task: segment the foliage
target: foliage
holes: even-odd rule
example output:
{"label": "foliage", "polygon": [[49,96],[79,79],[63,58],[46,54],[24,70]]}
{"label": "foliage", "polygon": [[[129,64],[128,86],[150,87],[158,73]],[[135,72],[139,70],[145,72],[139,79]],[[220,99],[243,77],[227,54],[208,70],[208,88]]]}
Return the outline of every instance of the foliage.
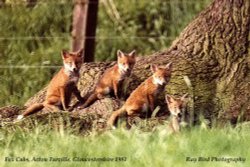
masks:
{"label": "foliage", "polygon": [[185,0],[176,0],[178,1],[167,0],[163,1],[159,0],[148,1],[150,0],[143,0],[139,1],[135,0],[121,0],[117,1],[114,1],[117,7],[117,10],[120,16],[120,20],[113,17],[106,8],[100,8],[97,33],[97,37],[104,36],[112,37],[109,39],[97,40],[96,52],[97,60],[110,60],[115,59],[116,51],[119,48],[128,52],[134,49],[141,55],[152,53],[168,47],[171,43],[179,34],[184,27],[211,1],[209,0],[202,1],[196,0],[189,1]]}
{"label": "foliage", "polygon": [[[143,132],[135,128],[128,130],[121,129],[105,132],[101,134],[92,133],[87,137],[73,135],[69,130],[61,129],[57,131],[49,129],[45,126],[38,125],[36,128],[28,132],[20,129],[16,131],[7,130],[0,129],[0,151],[1,157],[0,166],[56,166],[60,165],[65,166],[77,166],[81,165],[86,166],[158,166],[235,166],[250,166],[249,161],[241,162],[227,162],[223,161],[219,162],[187,162],[186,157],[214,157],[237,158],[239,157],[246,158],[250,156],[249,150],[245,149],[250,147],[249,141],[250,137],[249,131],[249,126],[244,126],[232,129],[231,127],[220,129],[215,128],[211,129],[204,129],[197,127],[191,130],[184,130],[182,133],[169,135],[166,132],[166,125],[159,127],[152,132]],[[35,157],[47,158],[52,157],[56,158],[67,157],[71,159],[74,157],[87,158],[108,158],[125,157],[127,161],[123,161],[107,162],[100,162],[94,161],[86,162],[82,161],[66,162],[5,162],[4,157],[26,157],[31,160]]]}
{"label": "foliage", "polygon": [[[0,106],[11,104],[23,105],[26,100],[45,85],[56,71],[61,64],[60,52],[62,48],[70,49],[70,36],[73,6],[72,1],[62,0],[58,1],[38,0],[38,4],[31,8],[27,7],[24,1],[8,0],[6,6],[0,7],[0,77],[1,86]],[[164,1],[158,0],[149,1],[147,0],[129,0],[114,1],[120,18],[117,19],[110,14],[110,8],[104,5],[106,1],[101,1],[99,6],[98,23],[96,45],[96,61],[115,60],[117,48],[128,52],[135,48],[140,55],[145,55],[169,46],[171,42],[180,32],[194,17],[194,16],[206,6],[210,0],[201,1],[197,0],[190,1],[184,0],[173,1],[169,0]]]}
{"label": "foliage", "polygon": [[[50,4],[44,3],[41,4],[32,9],[30,9],[20,3],[12,6],[7,6],[0,9],[0,66],[1,64],[0,73],[1,88],[0,103],[1,106],[12,103],[17,104],[23,104],[29,97],[40,89],[47,83],[49,79],[58,68],[44,68],[41,66],[56,66],[61,65],[60,54],[61,48],[68,48],[71,13],[71,8],[65,8],[65,4],[60,6],[57,2],[50,2]],[[47,38],[53,36],[54,38]],[[29,66],[35,66],[33,68]]]}

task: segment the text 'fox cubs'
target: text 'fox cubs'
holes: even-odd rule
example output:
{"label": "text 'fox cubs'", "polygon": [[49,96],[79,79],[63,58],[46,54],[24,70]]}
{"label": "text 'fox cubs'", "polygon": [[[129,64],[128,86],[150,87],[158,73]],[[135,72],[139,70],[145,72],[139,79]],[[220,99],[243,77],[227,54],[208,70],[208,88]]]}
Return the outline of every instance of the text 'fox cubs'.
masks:
{"label": "text 'fox cubs'", "polygon": [[155,65],[151,65],[151,71],[153,72],[153,76],[152,76],[147,79],[133,91],[122,107],[118,110],[112,113],[112,114],[107,123],[109,127],[110,126],[113,126],[118,116],[124,113],[126,113],[128,117],[129,116],[138,115],[141,111],[145,111],[150,110],[153,112],[155,108],[155,100],[157,96],[160,92],[163,92],[166,85],[169,81],[171,76],[172,67],[172,63],[168,63],[165,67],[159,67]]}
{"label": "text 'fox cubs'", "polygon": [[166,95],[165,98],[166,101],[171,115],[170,116],[169,131],[172,133],[181,131],[180,130],[180,124],[182,117],[184,113],[183,113],[186,106],[186,103],[188,94],[184,94],[181,98],[175,98],[169,95]]}
{"label": "text 'fox cubs'", "polygon": [[135,51],[130,52],[132,53],[126,54],[121,51],[119,49],[117,52],[117,64],[110,68],[106,70],[98,82],[93,92],[88,98],[84,104],[80,107],[78,108],[85,108],[92,104],[92,103],[98,99],[101,99],[106,95],[110,94],[111,91],[113,91],[116,98],[119,99],[118,94],[118,92],[122,92],[121,88],[123,83],[124,79],[130,75],[133,68],[136,62]]}
{"label": "text 'fox cubs'", "polygon": [[63,110],[67,110],[70,102],[72,93],[76,96],[79,101],[82,101],[82,98],[76,86],[77,83],[79,78],[79,71],[82,64],[82,56],[83,50],[81,50],[77,52],[68,52],[64,50],[63,50],[61,54],[63,61],[64,65],[61,69],[53,78],[50,82],[48,86],[46,97],[45,101],[42,103],[37,103],[30,106],[25,112],[20,115],[19,115],[17,119],[21,119],[25,116],[35,113],[46,107],[50,109],[55,109],[56,106],[62,108]]}

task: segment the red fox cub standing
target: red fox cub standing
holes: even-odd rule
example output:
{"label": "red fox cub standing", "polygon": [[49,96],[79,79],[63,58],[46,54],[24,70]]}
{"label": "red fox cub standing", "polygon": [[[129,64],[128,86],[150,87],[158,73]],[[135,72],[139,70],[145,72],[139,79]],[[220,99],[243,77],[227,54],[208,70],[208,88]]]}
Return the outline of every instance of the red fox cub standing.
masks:
{"label": "red fox cub standing", "polygon": [[170,118],[169,129],[171,133],[178,132],[180,131],[180,124],[183,113],[182,113],[186,105],[186,99],[188,94],[184,94],[181,98],[176,98],[169,96],[171,95],[166,95],[165,98],[166,101],[171,115]]}
{"label": "red fox cub standing", "polygon": [[105,95],[107,95],[112,91],[113,91],[116,98],[119,99],[118,94],[118,92],[121,92],[121,87],[125,78],[126,77],[130,75],[134,65],[136,61],[135,55],[135,51],[130,52],[132,53],[126,54],[119,50],[117,51],[117,55],[118,61],[117,59],[117,64],[110,68],[105,71],[103,75],[98,82],[95,88],[93,93],[89,96],[85,103],[80,107],[78,108],[85,108],[92,104],[92,103],[98,99],[102,99]]}
{"label": "red fox cub standing", "polygon": [[77,83],[79,78],[79,71],[82,64],[82,54],[83,50],[81,50],[77,52],[68,52],[64,50],[63,50],[61,54],[63,61],[64,65],[61,69],[53,78],[50,82],[48,86],[46,97],[45,101],[42,103],[37,103],[32,105],[23,113],[16,118],[20,120],[24,117],[37,112],[41,110],[45,107],[49,108],[50,109],[55,109],[56,107],[57,106],[63,109],[63,110],[67,110],[70,102],[72,93],[76,96],[79,101],[82,101],[82,98],[76,86]]}
{"label": "red fox cub standing", "polygon": [[112,114],[107,123],[109,127],[110,126],[113,126],[118,116],[119,116],[124,113],[126,113],[128,117],[129,116],[139,115],[141,111],[147,111],[148,109],[152,112],[154,111],[155,107],[155,100],[159,93],[163,91],[166,85],[169,81],[171,76],[172,67],[172,63],[168,63],[163,69],[163,67],[159,67],[155,65],[151,65],[151,71],[153,72],[153,76],[152,76],[147,79],[133,91],[122,107],[118,110],[112,113]]}

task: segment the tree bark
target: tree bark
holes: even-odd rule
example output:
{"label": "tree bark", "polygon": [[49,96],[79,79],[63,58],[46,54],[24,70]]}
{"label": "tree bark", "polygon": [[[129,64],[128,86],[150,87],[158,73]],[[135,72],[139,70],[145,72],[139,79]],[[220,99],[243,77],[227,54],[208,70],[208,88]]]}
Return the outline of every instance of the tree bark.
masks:
{"label": "tree bark", "polygon": [[[197,16],[182,32],[178,38],[174,41],[169,49],[158,52],[152,55],[138,58],[138,59],[128,85],[128,93],[132,92],[135,88],[151,74],[149,67],[151,63],[160,64],[166,64],[173,61],[173,73],[170,82],[166,87],[166,91],[163,93],[182,95],[188,92],[190,95],[190,100],[188,104],[188,112],[192,116],[193,111],[199,118],[200,115],[210,120],[211,122],[218,121],[223,123],[229,121],[233,123],[240,121],[250,121],[250,57],[250,0],[215,0],[211,5]],[[78,86],[83,96],[92,91],[97,80],[105,70],[112,64],[108,63],[87,63],[82,66],[81,73],[81,78]],[[114,110],[120,106],[111,98],[106,98],[95,102],[91,107],[77,112],[75,113],[98,112],[105,115],[105,119]],[[27,102],[26,106],[43,99],[46,88]],[[159,98],[159,104],[163,110],[166,109],[163,98]],[[188,86],[184,79],[184,75],[188,77],[191,83]]]}

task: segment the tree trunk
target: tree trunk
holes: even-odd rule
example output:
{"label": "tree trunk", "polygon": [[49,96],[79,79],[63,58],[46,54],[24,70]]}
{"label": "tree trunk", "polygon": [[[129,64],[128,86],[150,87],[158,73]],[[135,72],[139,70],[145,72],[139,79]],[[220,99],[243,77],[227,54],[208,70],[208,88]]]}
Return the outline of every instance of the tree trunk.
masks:
{"label": "tree trunk", "polygon": [[[218,120],[220,122],[230,121],[235,124],[238,121],[250,121],[250,75],[249,71],[250,67],[250,36],[249,32],[250,26],[250,0],[215,0],[211,5],[197,16],[182,32],[169,49],[156,53],[150,56],[139,57],[134,69],[133,74],[128,85],[128,94],[134,89],[151,74],[149,64],[155,63],[158,64],[166,64],[173,61],[173,73],[170,83],[167,85],[165,93],[181,95],[189,91],[190,96],[190,100],[188,104],[188,111],[192,117],[192,111],[197,115],[201,115],[212,121]],[[87,63],[82,66],[81,73],[81,78],[79,84],[79,88],[84,95],[93,90],[93,87],[103,71],[111,65],[110,63]],[[116,102],[110,98],[106,98],[96,102],[88,108],[75,113],[85,113],[85,111],[98,112],[102,115],[103,114],[109,115],[112,111],[119,107]],[[35,102],[43,99],[44,90],[36,95],[25,104],[28,106]],[[165,110],[164,98],[160,98],[159,105]],[[187,87],[188,79],[184,80],[187,76],[191,83]]]}

